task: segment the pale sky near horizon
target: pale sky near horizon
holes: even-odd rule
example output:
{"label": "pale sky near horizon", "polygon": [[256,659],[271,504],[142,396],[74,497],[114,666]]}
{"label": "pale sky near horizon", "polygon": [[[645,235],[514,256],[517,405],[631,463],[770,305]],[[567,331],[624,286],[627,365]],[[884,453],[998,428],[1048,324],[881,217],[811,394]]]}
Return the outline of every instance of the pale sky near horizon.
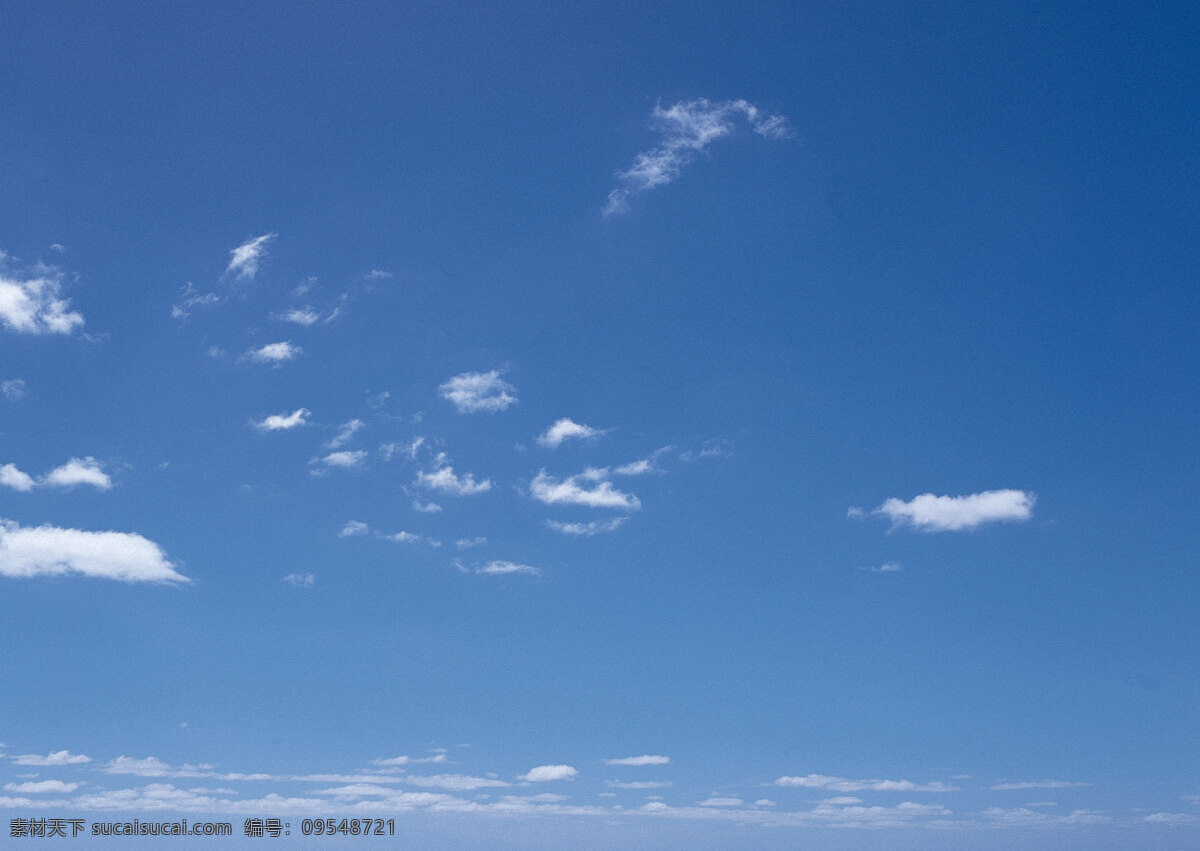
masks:
{"label": "pale sky near horizon", "polygon": [[1200,842],[1198,418],[1198,11],[1185,5],[1107,4],[409,4],[16,2],[7,6],[0,83],[0,592],[3,596],[0,809],[15,818],[244,820],[356,816],[397,819],[397,835],[430,847],[1183,847]]}

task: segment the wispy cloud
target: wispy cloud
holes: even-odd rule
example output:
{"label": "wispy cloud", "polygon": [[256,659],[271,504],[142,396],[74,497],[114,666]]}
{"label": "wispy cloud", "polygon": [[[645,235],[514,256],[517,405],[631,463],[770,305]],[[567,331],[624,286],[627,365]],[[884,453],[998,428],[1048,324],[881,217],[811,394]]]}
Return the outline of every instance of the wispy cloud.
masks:
{"label": "wispy cloud", "polygon": [[[871,512],[870,516],[884,516],[892,521],[892,529],[907,526],[926,532],[957,531],[975,528],[986,523],[1003,522],[1022,522],[1031,519],[1036,497],[1032,492],[1008,489],[990,491],[954,497],[929,493],[922,494],[907,502],[892,497]],[[865,514],[861,509],[851,508],[847,514],[852,517],[861,517]]]}
{"label": "wispy cloud", "polygon": [[483,545],[486,544],[488,539],[485,537],[480,536],[470,539],[458,539],[455,543],[456,547],[461,550]]}
{"label": "wispy cloud", "polygon": [[267,246],[278,234],[269,233],[247,241],[231,251],[231,260],[225,274],[233,274],[238,278],[253,279],[258,271],[261,260],[265,257]]}
{"label": "wispy cloud", "polygon": [[783,776],[774,781],[775,785],[783,787],[798,787],[824,789],[842,792],[870,791],[921,792],[945,792],[958,791],[956,787],[939,782],[919,784],[906,780],[883,780],[879,779],[855,780],[839,777],[814,774],[804,776]]}
{"label": "wispy cloud", "polygon": [[332,452],[324,456],[311,459],[309,464],[317,468],[310,472],[314,475],[320,475],[330,469],[348,469],[360,467],[368,454],[362,450],[340,451]]}
{"label": "wispy cloud", "polygon": [[[604,469],[589,469],[584,472],[560,481],[548,475],[545,470],[540,471],[530,485],[530,491],[533,497],[546,504],[574,504],[592,507],[634,510],[640,508],[640,502],[635,495],[627,494],[615,489],[611,481],[600,481],[608,471]],[[597,485],[590,489],[580,486],[579,481],[599,481]]]}
{"label": "wispy cloud", "polygon": [[283,414],[271,415],[260,421],[250,423],[256,428],[263,431],[285,430],[308,424],[311,413],[308,409],[303,407],[289,414]]}
{"label": "wispy cloud", "polygon": [[16,578],[72,574],[127,582],[172,583],[191,582],[188,578],[178,573],[157,544],[135,533],[96,532],[50,526],[22,527],[14,521],[0,520],[0,575]]}
{"label": "wispy cloud", "polygon": [[422,502],[419,500],[414,500],[412,504],[415,511],[429,514],[441,512],[443,510],[441,505],[432,501]]}
{"label": "wispy cloud", "polygon": [[277,366],[298,356],[303,351],[300,347],[289,341],[283,341],[264,345],[257,349],[248,350],[242,357],[258,363],[269,364]]}
{"label": "wispy cloud", "polygon": [[502,560],[493,560],[477,568],[475,573],[486,575],[500,575],[519,574],[540,575],[540,570],[533,566]]}
{"label": "wispy cloud", "polygon": [[606,781],[606,785],[612,788],[632,790],[637,790],[660,789],[672,787],[673,781],[633,781],[629,782],[615,781]]}
{"label": "wispy cloud", "polygon": [[488,479],[478,482],[474,479],[473,475],[468,473],[460,477],[453,473],[453,466],[445,466],[431,473],[419,471],[416,480],[416,485],[456,496],[463,496],[483,493],[491,489],[493,483]]}
{"label": "wispy cloud", "polygon": [[1010,790],[1049,789],[1084,787],[1092,785],[1086,782],[1073,782],[1053,780],[1049,780],[1003,782],[992,785],[990,789],[999,791]]}
{"label": "wispy cloud", "polygon": [[493,370],[485,373],[461,373],[438,387],[442,397],[453,403],[460,413],[475,413],[479,412],[492,413],[502,411],[518,402],[515,388],[500,377],[500,371]]}
{"label": "wispy cloud", "polygon": [[314,574],[310,573],[292,573],[282,577],[284,582],[298,587],[309,588],[314,586],[316,579]]}
{"label": "wispy cloud", "polygon": [[189,316],[192,308],[197,307],[205,307],[221,303],[222,297],[215,293],[200,293],[190,281],[181,290],[181,301],[173,306],[171,313],[172,318],[182,319]]}
{"label": "wispy cloud", "polygon": [[[59,334],[68,335],[85,322],[82,314],[70,309],[70,300],[62,296],[64,275],[58,269],[40,264],[27,274],[6,271],[0,267],[0,323],[10,331],[27,334]],[[0,252],[0,262],[6,257]]]}
{"label": "wispy cloud", "polygon": [[568,439],[585,439],[597,437],[604,434],[604,430],[596,429],[586,425],[575,422],[568,418],[560,418],[546,432],[536,438],[536,442],[543,447],[556,448]]}
{"label": "wispy cloud", "polygon": [[338,533],[338,537],[345,537],[365,535],[369,534],[369,529],[368,524],[360,521],[351,520],[346,522],[342,530]]}
{"label": "wispy cloud", "polygon": [[352,419],[341,426],[338,433],[324,445],[328,448],[335,450],[350,440],[365,424],[362,420],[356,419]]}
{"label": "wispy cloud", "polygon": [[575,536],[592,536],[616,531],[629,518],[622,516],[603,521],[594,520],[586,523],[573,522],[566,523],[550,520],[545,521],[547,527],[564,534]]}
{"label": "wispy cloud", "polygon": [[11,379],[0,382],[0,393],[7,399],[11,401],[16,401],[21,399],[28,395],[27,383],[22,379]]}
{"label": "wispy cloud", "polygon": [[714,102],[702,98],[678,103],[666,108],[656,104],[653,113],[654,122],[663,138],[657,147],[638,154],[630,168],[617,174],[621,185],[610,192],[604,213],[609,215],[627,210],[629,198],[676,180],[685,164],[708,149],[712,142],[731,134],[735,128],[735,119],[743,117],[755,133],[765,138],[776,139],[789,135],[785,117],[766,114],[745,100]]}
{"label": "wispy cloud", "polygon": [[294,308],[288,310],[279,316],[280,320],[303,326],[309,326],[316,323],[320,319],[320,315],[310,307],[306,306],[302,308]]}
{"label": "wispy cloud", "polygon": [[659,755],[641,755],[641,756],[607,759],[603,760],[606,765],[633,766],[664,765],[670,763],[670,757]]}

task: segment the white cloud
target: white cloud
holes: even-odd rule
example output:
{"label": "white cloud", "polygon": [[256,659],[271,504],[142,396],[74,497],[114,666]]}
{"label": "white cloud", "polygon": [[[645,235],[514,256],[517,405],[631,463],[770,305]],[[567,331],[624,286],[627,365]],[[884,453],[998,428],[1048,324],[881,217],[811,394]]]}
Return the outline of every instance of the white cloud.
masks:
{"label": "white cloud", "polygon": [[358,419],[352,419],[341,426],[338,434],[325,444],[326,448],[337,449],[351,439],[355,433],[365,425],[364,422]]}
{"label": "white cloud", "polygon": [[254,427],[262,431],[285,430],[308,424],[311,413],[308,409],[303,407],[289,414],[270,415],[261,421],[251,423]]}
{"label": "white cloud", "polygon": [[460,539],[456,541],[456,547],[460,550],[482,545],[487,543],[487,538],[480,536],[472,539]]}
{"label": "white cloud", "polygon": [[70,310],[70,300],[62,298],[62,275],[57,269],[39,265],[31,277],[22,277],[0,271],[0,320],[7,329],[18,333],[37,334],[70,334],[79,326],[84,325],[84,317],[79,312]]}
{"label": "white cloud", "polygon": [[393,276],[393,274],[385,270],[377,269],[373,269],[364,274],[364,278],[371,280],[379,280],[389,278]]}
{"label": "white cloud", "polygon": [[69,783],[57,780],[44,780],[46,781],[28,782],[18,784],[8,783],[3,787],[5,791],[21,794],[64,794],[73,792],[81,784],[75,783]]}
{"label": "white cloud", "polygon": [[17,765],[47,767],[83,764],[91,762],[91,758],[82,754],[73,754],[66,750],[62,750],[42,756],[35,754],[27,754],[14,757],[12,761]]}
{"label": "white cloud", "polygon": [[488,575],[501,575],[523,573],[533,575],[540,575],[540,570],[532,566],[501,560],[493,560],[476,570],[476,573]]}
{"label": "white cloud", "polygon": [[561,533],[576,536],[592,536],[615,531],[629,518],[625,517],[619,517],[604,521],[591,521],[585,524],[577,522],[566,523],[550,520],[545,521],[547,527]]}
{"label": "white cloud", "polygon": [[424,787],[441,788],[454,791],[466,791],[481,788],[506,787],[512,784],[501,780],[453,774],[444,774],[429,776],[410,776],[403,778],[405,782]]}
{"label": "white cloud", "polygon": [[491,489],[493,483],[487,479],[477,483],[471,473],[460,477],[455,475],[451,466],[446,466],[432,473],[418,472],[416,483],[420,486],[458,496],[471,495],[485,492]]}
{"label": "white cloud", "polygon": [[517,778],[527,782],[546,782],[568,780],[572,780],[578,773],[576,769],[568,765],[545,765],[532,768],[528,773]]}
{"label": "white cloud", "polygon": [[889,562],[877,567],[870,568],[873,572],[901,572],[903,569],[902,565],[897,562]]}
{"label": "white cloud", "polygon": [[266,245],[278,235],[271,233],[247,241],[231,251],[231,260],[225,274],[235,273],[238,278],[244,278],[253,279],[258,271],[260,262],[266,253]]}
{"label": "white cloud", "polygon": [[[906,525],[925,532],[956,531],[975,528],[985,523],[996,522],[1022,522],[1030,519],[1036,498],[1032,492],[1008,489],[990,491],[954,497],[929,493],[922,494],[907,502],[891,497],[870,514],[881,515],[891,520],[893,529]],[[860,516],[861,510],[856,514],[852,509],[851,516]]]}
{"label": "white cloud", "polygon": [[297,587],[310,588],[315,584],[315,575],[311,573],[292,573],[285,576],[282,581]]}
{"label": "white cloud", "polygon": [[638,790],[668,788],[674,784],[670,781],[640,781],[632,782],[606,781],[608,786],[614,788],[633,790]]}
{"label": "white cloud", "polygon": [[0,484],[15,490],[23,492],[28,492],[34,487],[35,483],[33,478],[10,463],[0,466]]}
{"label": "white cloud", "polygon": [[280,319],[289,322],[303,326],[309,326],[316,323],[321,316],[310,307],[306,306],[302,308],[293,308],[280,315]]}
{"label": "white cloud", "polygon": [[359,521],[351,520],[346,522],[342,530],[338,533],[338,537],[344,537],[364,535],[368,534],[369,529],[367,524]]}
{"label": "white cloud", "polygon": [[301,348],[289,341],[283,341],[264,345],[257,349],[248,350],[243,357],[258,363],[278,365],[295,358],[302,352]]}
{"label": "white cloud", "polygon": [[510,406],[518,403],[513,386],[500,378],[500,372],[495,370],[485,373],[461,373],[438,387],[442,397],[452,402],[460,413],[493,412],[503,411]]}
{"label": "white cloud", "polygon": [[543,447],[556,448],[568,439],[587,439],[602,435],[606,432],[573,421],[568,418],[562,418],[557,421],[544,433],[536,438],[536,442]]}
{"label": "white cloud", "polygon": [[850,780],[846,778],[814,774],[804,776],[784,776],[773,781],[776,786],[790,787],[818,788],[844,792],[864,791],[947,792],[958,790],[954,787],[938,782],[926,784],[917,784],[907,780],[896,781],[875,779],[861,780]]}
{"label": "white cloud", "polygon": [[415,543],[422,541],[422,536],[417,534],[411,533],[405,531],[401,531],[396,533],[387,535],[379,535],[385,540],[402,543]]}
{"label": "white cloud", "polygon": [[429,502],[423,503],[419,500],[413,500],[413,509],[421,513],[437,513],[442,511],[442,506],[431,501]]}
{"label": "white cloud", "polygon": [[699,806],[712,807],[735,807],[744,806],[744,799],[733,797],[716,797],[714,796],[698,803]]}
{"label": "white cloud", "polygon": [[615,489],[610,481],[603,481],[590,491],[578,485],[578,480],[596,481],[608,472],[604,470],[589,469],[582,473],[568,478],[560,482],[546,474],[545,470],[541,470],[530,486],[531,494],[540,501],[547,504],[574,504],[595,507],[634,510],[640,508],[640,502],[635,495],[624,493]]}
{"label": "white cloud", "polygon": [[23,528],[14,521],[0,520],[0,575],[23,578],[44,575],[80,574],[85,576],[130,582],[170,583],[191,581],[178,573],[157,544],[135,533],[95,532],[48,526]]}
{"label": "white cloud", "polygon": [[112,486],[111,479],[103,471],[103,463],[89,456],[85,458],[72,458],[65,464],[53,470],[44,476],[41,482],[44,486],[69,488],[83,484],[91,485],[100,490],[109,490]]}
{"label": "white cloud", "polygon": [[332,468],[348,469],[360,466],[367,454],[363,449],[353,451],[336,451],[319,458],[310,459],[310,465],[323,465],[325,470],[313,470],[314,476]]}
{"label": "white cloud", "polygon": [[755,132],[766,138],[781,138],[789,134],[783,116],[767,115],[745,100],[727,101],[715,103],[704,98],[677,103],[666,109],[657,104],[652,115],[663,137],[659,147],[638,154],[630,168],[617,174],[622,185],[610,192],[604,214],[609,215],[627,210],[630,197],[676,180],[683,166],[708,148],[712,142],[728,135],[734,131],[733,119],[742,115]]}
{"label": "white cloud", "polygon": [[189,308],[200,306],[205,307],[220,303],[222,299],[215,293],[200,294],[190,281],[182,289],[182,303],[173,305],[171,313],[172,318],[185,318],[191,314]]}
{"label": "white cloud", "polygon": [[1000,791],[1012,790],[1045,789],[1084,787],[1092,785],[1086,782],[1072,782],[1052,780],[1042,780],[1040,781],[1027,781],[1003,782],[992,785],[989,789]]}
{"label": "white cloud", "polygon": [[0,393],[7,399],[11,401],[15,401],[23,398],[28,395],[27,384],[23,379],[11,379],[0,382]]}
{"label": "white cloud", "polygon": [[656,755],[641,755],[643,756],[609,759],[605,759],[604,763],[610,765],[633,766],[664,765],[670,763],[670,758],[666,756]]}

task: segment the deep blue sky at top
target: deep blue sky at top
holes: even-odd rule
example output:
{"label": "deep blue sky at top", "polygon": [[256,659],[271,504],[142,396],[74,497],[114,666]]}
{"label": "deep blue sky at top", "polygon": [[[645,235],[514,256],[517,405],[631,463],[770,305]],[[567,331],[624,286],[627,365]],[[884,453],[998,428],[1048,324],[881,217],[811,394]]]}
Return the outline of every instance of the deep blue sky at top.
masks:
{"label": "deep blue sky at top", "polygon": [[[1,738],[31,748],[153,753],[171,762],[363,760],[388,750],[469,741],[514,771],[542,762],[661,751],[747,784],[810,771],[860,776],[1064,775],[1178,796],[1196,787],[1197,533],[1197,73],[1195,9],[1167,4],[438,4],[9,4],[0,63],[0,250],[71,270],[70,296],[100,340],[0,337],[0,379],[26,379],[32,397],[1,412],[0,461],[45,471],[73,455],[93,455],[124,471],[121,486],[105,496],[0,494],[0,517],[79,528],[136,530],[159,543],[197,583],[184,589],[5,581],[13,605],[9,680],[56,670],[59,711],[5,714]],[[362,447],[433,433],[459,468],[494,478],[498,492],[428,517],[413,513],[400,472],[309,475],[317,437],[256,434],[246,422],[307,405],[324,427],[375,415]],[[723,453],[636,484],[645,508],[616,534],[567,542],[540,526],[545,512],[522,495],[536,471],[628,462],[663,446]],[[789,139],[725,138],[621,215],[601,215],[616,174],[654,143],[652,109],[692,99],[743,100],[788,118]],[[1037,492],[1033,523],[929,536],[846,518],[849,506],[1003,488]],[[489,584],[446,567],[457,552],[422,552],[397,574],[398,549],[336,536],[348,519],[445,538],[486,535],[495,557],[539,565],[543,579]],[[519,407],[484,418],[456,415],[436,393],[451,375],[497,369],[521,391]],[[315,276],[321,310],[349,291],[344,319],[303,336],[270,325],[296,285]],[[532,438],[561,416],[614,431],[595,446],[539,455]],[[266,232],[279,234],[252,283],[220,282],[231,248]],[[169,318],[186,282],[233,294],[218,317]],[[305,356],[276,370],[235,363],[242,350],[291,335]],[[312,594],[280,584],[294,570],[318,575]],[[391,429],[368,401],[386,390]],[[138,679],[159,670],[173,686]],[[896,577],[869,569],[902,562]]]}

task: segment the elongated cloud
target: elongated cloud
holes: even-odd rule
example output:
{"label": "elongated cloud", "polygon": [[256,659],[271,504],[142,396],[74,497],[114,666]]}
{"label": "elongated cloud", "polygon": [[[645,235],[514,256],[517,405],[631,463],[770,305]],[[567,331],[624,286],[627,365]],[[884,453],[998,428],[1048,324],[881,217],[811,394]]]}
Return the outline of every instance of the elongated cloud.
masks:
{"label": "elongated cloud", "polygon": [[[907,502],[892,497],[870,513],[874,516],[884,516],[891,520],[893,529],[904,526],[927,532],[957,531],[975,528],[986,523],[1003,522],[1023,522],[1031,519],[1036,497],[1032,492],[1011,489],[990,491],[954,497],[929,493],[922,494]],[[862,512],[851,508],[850,516],[860,516]]]}
{"label": "elongated cloud", "polygon": [[540,445],[549,448],[556,448],[565,441],[571,439],[585,439],[603,435],[604,431],[575,422],[568,418],[562,418],[557,421],[544,433],[536,438],[536,442]]}
{"label": "elongated cloud", "polygon": [[604,760],[605,764],[611,765],[630,766],[665,765],[670,763],[670,757],[659,755],[643,755],[632,757],[609,759]]}
{"label": "elongated cloud", "polygon": [[457,496],[473,495],[486,492],[492,488],[492,482],[487,479],[477,483],[472,474],[465,474],[461,477],[454,474],[452,466],[445,466],[432,473],[418,472],[416,484],[423,487]]}
{"label": "elongated cloud", "polygon": [[515,388],[500,377],[500,372],[495,370],[485,373],[461,373],[438,387],[441,396],[454,404],[460,413],[475,413],[479,412],[492,413],[502,411],[518,402]]}
{"label": "elongated cloud", "polygon": [[265,255],[267,244],[278,235],[272,232],[247,241],[231,251],[231,260],[225,274],[235,274],[237,278],[253,279],[258,271],[260,262]]}
{"label": "elongated cloud", "polygon": [[310,472],[314,475],[319,475],[330,469],[336,468],[341,469],[349,469],[361,466],[367,454],[364,450],[354,451],[336,451],[321,457],[311,459],[309,463],[317,468]]}
{"label": "elongated cloud", "polygon": [[530,493],[540,501],[547,504],[573,504],[591,507],[633,510],[640,508],[640,501],[636,496],[616,490],[610,481],[601,481],[595,487],[588,489],[580,485],[580,481],[595,481],[608,471],[602,470],[589,470],[561,481],[549,476],[542,469],[530,485]]}
{"label": "elongated cloud", "polygon": [[540,570],[533,566],[501,560],[493,560],[475,570],[477,574],[492,575],[521,574],[540,575]]}
{"label": "elongated cloud", "polygon": [[833,776],[811,774],[806,776],[784,776],[773,781],[776,786],[827,789],[842,792],[867,791],[930,792],[946,792],[957,791],[956,787],[937,782],[925,784],[917,784],[907,780],[882,780],[878,779],[856,780]]}
{"label": "elongated cloud", "polygon": [[22,527],[14,521],[0,520],[0,575],[16,578],[73,574],[127,582],[184,583],[191,581],[178,573],[157,544],[135,533],[96,532],[50,526]]}
{"label": "elongated cloud", "polygon": [[630,168],[617,174],[621,185],[610,192],[604,214],[609,215],[627,210],[629,198],[654,188],[671,183],[677,179],[684,165],[708,149],[713,142],[734,132],[736,118],[743,117],[756,134],[773,140],[789,135],[785,117],[765,114],[744,99],[714,103],[704,98],[677,103],[666,109],[656,104],[653,114],[654,121],[663,137],[659,147],[637,154]]}
{"label": "elongated cloud", "polygon": [[605,521],[590,521],[586,523],[573,522],[566,523],[550,520],[546,520],[546,526],[551,529],[568,535],[589,537],[601,534],[614,532],[627,521],[627,517],[622,516]]}
{"label": "elongated cloud", "polygon": [[567,765],[545,765],[532,768],[528,773],[517,778],[529,782],[548,782],[574,779],[578,772],[574,767]]}
{"label": "elongated cloud", "polygon": [[324,445],[328,448],[335,449],[340,447],[350,440],[354,435],[358,431],[365,425],[363,421],[358,419],[352,419],[341,426],[338,433]]}
{"label": "elongated cloud", "polygon": [[14,764],[26,766],[52,767],[59,766],[84,764],[92,761],[90,757],[82,754],[73,754],[66,750],[60,750],[43,756],[36,754],[24,754],[13,758]]}
{"label": "elongated cloud", "polygon": [[257,349],[252,349],[246,352],[242,357],[258,363],[269,364],[277,366],[298,356],[303,351],[300,347],[289,341],[284,341],[264,345]]}
{"label": "elongated cloud", "polygon": [[311,413],[307,408],[300,408],[290,414],[280,414],[268,416],[261,421],[252,423],[254,427],[262,431],[286,430],[308,424]]}
{"label": "elongated cloud", "polygon": [[58,270],[40,265],[32,275],[26,277],[0,272],[0,323],[10,331],[27,334],[58,334],[69,335],[78,327],[84,325],[84,317],[79,312],[70,310],[70,300],[62,297],[62,275]]}

